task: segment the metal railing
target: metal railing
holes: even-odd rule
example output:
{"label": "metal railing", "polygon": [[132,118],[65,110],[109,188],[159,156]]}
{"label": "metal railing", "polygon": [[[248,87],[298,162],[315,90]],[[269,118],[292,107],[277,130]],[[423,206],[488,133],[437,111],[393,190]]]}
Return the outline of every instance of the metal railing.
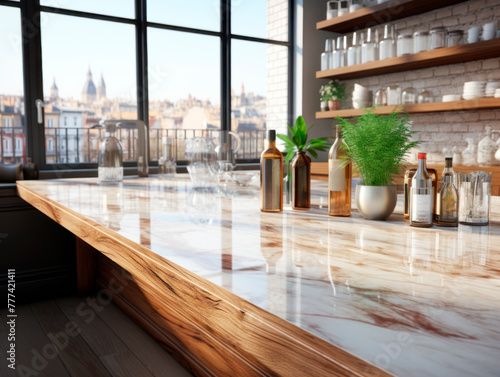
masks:
{"label": "metal railing", "polygon": [[[99,147],[104,136],[104,130],[99,128],[59,127],[57,128],[45,128],[45,144],[46,160],[47,164],[71,163],[97,163]],[[216,146],[219,130],[171,129],[149,129],[150,157],[152,161],[157,161],[162,155],[162,140],[166,137],[174,139],[175,155],[178,161],[185,160],[186,139],[198,137],[208,137],[213,139]],[[0,163],[8,164],[22,162],[26,154],[26,137],[22,127],[8,128],[0,127]],[[257,130],[237,132],[241,140],[241,146],[237,153],[237,159],[258,159],[264,147],[265,131]],[[117,129],[116,136],[122,145],[124,161],[136,161],[137,133],[135,129]],[[16,148],[16,138],[22,140],[22,149]]]}

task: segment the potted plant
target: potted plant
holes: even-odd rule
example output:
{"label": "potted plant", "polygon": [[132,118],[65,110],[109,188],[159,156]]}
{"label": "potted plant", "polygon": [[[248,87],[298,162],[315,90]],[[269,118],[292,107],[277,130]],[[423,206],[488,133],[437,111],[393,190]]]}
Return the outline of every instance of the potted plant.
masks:
{"label": "potted plant", "polygon": [[347,156],[356,164],[363,182],[357,185],[355,197],[358,210],[366,219],[386,219],[394,210],[397,200],[396,188],[392,183],[392,175],[400,173],[401,169],[406,163],[406,156],[410,149],[416,147],[420,142],[411,140],[411,136],[417,132],[411,130],[408,113],[393,112],[388,115],[378,115],[373,113],[374,108],[370,108],[360,117],[354,118],[354,122],[338,117],[342,131],[343,137],[348,147]]}
{"label": "potted plant", "polygon": [[293,128],[289,126],[290,136],[282,134],[276,135],[285,142],[286,161],[287,165],[291,161],[291,169],[289,169],[288,178],[292,183],[292,209],[306,209],[310,208],[310,187],[311,177],[310,168],[311,160],[307,153],[316,159],[318,156],[316,151],[327,151],[329,146],[327,142],[331,139],[327,137],[308,140],[308,133],[315,125],[311,125],[308,129],[303,117],[299,115]]}
{"label": "potted plant", "polygon": [[325,85],[321,86],[320,90],[321,100],[321,107],[322,111],[326,111],[325,103],[327,103],[328,107],[331,111],[340,109],[341,106],[340,101],[346,99],[345,85],[336,80],[335,81],[331,80]]}

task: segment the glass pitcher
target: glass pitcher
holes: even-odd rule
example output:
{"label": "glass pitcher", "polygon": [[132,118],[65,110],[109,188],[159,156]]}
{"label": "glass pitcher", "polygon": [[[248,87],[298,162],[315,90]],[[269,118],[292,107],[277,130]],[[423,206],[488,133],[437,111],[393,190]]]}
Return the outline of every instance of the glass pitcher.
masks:
{"label": "glass pitcher", "polygon": [[218,131],[215,139],[216,147],[215,145],[216,164],[219,181],[230,181],[229,173],[233,170],[236,164],[236,155],[241,145],[241,140],[238,134],[232,131]]}
{"label": "glass pitcher", "polygon": [[104,121],[105,133],[105,137],[101,144],[98,156],[98,178],[100,182],[121,182],[123,179],[123,161],[122,148],[120,142],[115,136],[117,125],[117,123],[112,121]]}
{"label": "glass pitcher", "polygon": [[215,175],[217,171],[216,164],[217,156],[216,156],[214,144],[210,138],[200,137],[186,140],[186,151],[185,156],[188,163],[187,169],[191,179],[194,188],[215,186]]}

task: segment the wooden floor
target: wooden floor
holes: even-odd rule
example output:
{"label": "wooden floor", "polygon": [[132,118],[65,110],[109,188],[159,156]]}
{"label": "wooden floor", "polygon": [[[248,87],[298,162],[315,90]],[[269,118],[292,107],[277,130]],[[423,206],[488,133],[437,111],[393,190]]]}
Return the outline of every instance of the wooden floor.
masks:
{"label": "wooden floor", "polygon": [[84,298],[70,297],[16,307],[16,370],[9,369],[6,356],[10,347],[7,337],[7,309],[0,309],[0,377],[21,376],[54,377],[181,377],[192,375],[178,363],[157,343],[112,303],[108,303],[102,296],[100,301],[95,296]]}

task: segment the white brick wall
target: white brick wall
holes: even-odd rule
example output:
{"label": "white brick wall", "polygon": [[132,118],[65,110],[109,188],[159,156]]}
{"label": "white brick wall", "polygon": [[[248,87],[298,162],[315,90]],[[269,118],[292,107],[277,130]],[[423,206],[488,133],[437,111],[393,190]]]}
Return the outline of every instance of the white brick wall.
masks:
{"label": "white brick wall", "polygon": [[[347,93],[351,94],[355,82],[368,87],[373,93],[380,88],[392,84],[398,84],[403,89],[410,87],[420,90],[425,88],[432,91],[439,102],[444,94],[461,94],[464,82],[476,80],[500,80],[500,58],[482,60],[424,69],[414,71],[390,74],[346,81]],[[443,148],[451,148],[455,145],[462,149],[467,145],[466,138],[475,137],[477,142],[483,135],[485,127],[489,125],[495,130],[500,130],[500,110],[481,110],[479,111],[463,111],[442,113],[414,114],[410,115],[415,130],[419,131],[415,138],[425,142],[420,149],[428,151],[430,161],[443,161],[443,156],[441,152]],[[404,34],[420,30],[426,30],[438,26],[444,26],[449,30],[459,29],[466,30],[470,27],[483,25],[491,20],[500,20],[500,0],[470,0],[470,1],[401,20],[395,22],[399,33]],[[351,100],[347,99],[344,108],[352,108]]]}

